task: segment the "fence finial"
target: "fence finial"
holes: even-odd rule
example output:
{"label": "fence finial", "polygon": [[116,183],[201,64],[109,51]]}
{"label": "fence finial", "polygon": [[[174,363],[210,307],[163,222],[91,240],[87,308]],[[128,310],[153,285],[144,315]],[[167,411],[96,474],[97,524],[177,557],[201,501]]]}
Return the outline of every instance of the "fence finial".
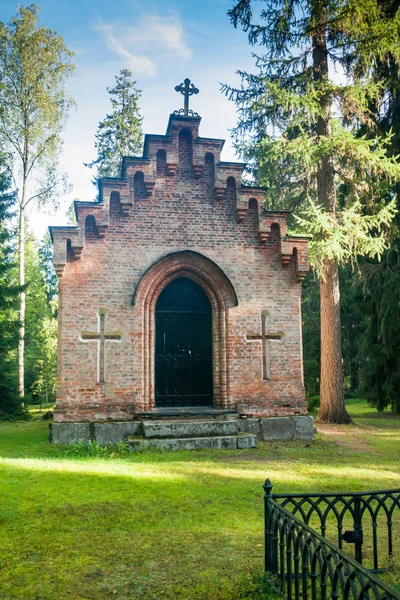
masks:
{"label": "fence finial", "polygon": [[263,487],[266,496],[270,496],[273,486],[269,478],[268,477],[263,485]]}

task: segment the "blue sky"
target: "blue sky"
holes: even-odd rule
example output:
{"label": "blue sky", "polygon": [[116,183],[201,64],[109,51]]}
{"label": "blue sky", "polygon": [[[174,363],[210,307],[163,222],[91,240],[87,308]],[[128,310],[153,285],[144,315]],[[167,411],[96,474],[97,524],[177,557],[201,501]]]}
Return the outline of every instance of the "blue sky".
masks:
{"label": "blue sky", "polygon": [[[62,35],[69,48],[75,52],[76,74],[68,88],[78,104],[77,109],[70,117],[65,131],[63,165],[73,186],[71,194],[65,198],[57,215],[31,214],[31,223],[37,235],[41,235],[48,224],[63,224],[65,209],[74,197],[87,200],[94,198],[95,190],[91,183],[92,172],[82,164],[94,158],[94,137],[98,123],[110,109],[109,97],[105,88],[114,84],[114,76],[123,68],[129,68],[143,93],[140,104],[146,133],[164,133],[170,113],[183,105],[183,99],[173,88],[188,76],[201,91],[192,101],[192,108],[202,116],[201,135],[226,139],[223,160],[235,160],[228,129],[236,124],[235,106],[220,94],[220,82],[238,84],[239,78],[234,74],[237,69],[253,70],[254,62],[246,36],[242,31],[235,30],[226,14],[234,0],[148,0],[42,0],[39,4],[41,24],[53,29]],[[17,5],[14,1],[0,0],[0,21],[7,21],[15,14]]]}

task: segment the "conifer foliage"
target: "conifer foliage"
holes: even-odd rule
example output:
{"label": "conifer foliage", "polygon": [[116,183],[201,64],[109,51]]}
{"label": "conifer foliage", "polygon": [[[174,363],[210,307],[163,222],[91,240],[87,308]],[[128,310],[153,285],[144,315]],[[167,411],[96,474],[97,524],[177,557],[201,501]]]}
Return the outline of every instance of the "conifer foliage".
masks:
{"label": "conifer foliage", "polygon": [[[400,168],[397,157],[390,153],[391,132],[376,134],[379,117],[372,108],[384,103],[381,86],[372,75],[375,65],[385,60],[389,53],[400,55],[400,16],[398,8],[390,16],[386,10],[388,2],[376,0],[263,0],[261,12],[253,13],[256,1],[238,0],[228,13],[234,25],[243,27],[252,45],[259,45],[261,54],[256,58],[256,74],[241,72],[242,87],[223,86],[224,91],[238,106],[239,122],[234,132],[238,149],[245,159],[249,160],[258,183],[267,186],[267,208],[294,208],[298,213],[297,226],[311,237],[310,258],[320,277],[321,335],[321,391],[319,419],[326,422],[345,423],[350,421],[344,406],[343,373],[341,342],[339,268],[363,255],[373,257],[382,255],[387,247],[387,234],[397,209],[392,189],[400,177]],[[368,134],[360,135],[361,125],[368,129]]]}
{"label": "conifer foliage", "polygon": [[115,87],[107,88],[113,110],[99,123],[96,135],[95,147],[97,151],[97,159],[85,165],[91,168],[96,167],[96,174],[93,184],[97,184],[97,179],[107,177],[120,177],[122,156],[133,156],[141,152],[143,138],[142,127],[143,119],[139,111],[139,101],[142,91],[136,88],[136,81],[131,80],[132,74],[128,69],[122,69],[116,77]]}
{"label": "conifer foliage", "polygon": [[[362,364],[360,371],[361,391],[379,410],[390,408],[400,414],[400,318],[399,314],[400,300],[400,218],[398,212],[390,248],[386,251],[381,262],[367,261],[362,265],[364,302],[365,310],[367,317],[365,330],[361,338]],[[383,104],[373,106],[373,110],[379,120],[379,130],[384,134],[392,132],[390,152],[395,156],[400,154],[400,61],[395,52],[391,52],[374,66],[373,77],[380,86],[385,100]],[[398,1],[384,2],[384,8],[389,18],[397,19]],[[398,209],[400,206],[400,186],[399,182],[393,191],[397,193]]]}
{"label": "conifer foliage", "polygon": [[18,313],[18,303],[19,289],[15,284],[13,278],[14,265],[13,258],[11,219],[16,200],[15,195],[11,191],[11,175],[6,163],[6,159],[3,154],[0,158],[0,332],[0,418],[15,414],[20,412],[20,405],[18,401],[17,378]]}
{"label": "conifer foliage", "polygon": [[400,242],[397,238],[390,250],[386,253],[381,264],[364,266],[364,283],[365,307],[368,312],[365,331],[362,337],[362,354],[363,360],[360,372],[362,384],[362,392],[368,400],[380,410],[388,408],[400,414],[400,327],[399,318],[400,296]]}

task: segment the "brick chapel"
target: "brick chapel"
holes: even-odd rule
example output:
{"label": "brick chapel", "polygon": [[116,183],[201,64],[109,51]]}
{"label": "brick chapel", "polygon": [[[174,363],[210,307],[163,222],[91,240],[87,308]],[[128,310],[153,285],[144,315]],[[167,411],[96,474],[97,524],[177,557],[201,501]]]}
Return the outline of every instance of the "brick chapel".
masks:
{"label": "brick chapel", "polygon": [[225,162],[220,158],[225,140],[200,137],[200,116],[188,109],[189,95],[198,91],[188,80],[178,90],[185,94],[185,108],[170,115],[165,135],[146,134],[142,157],[123,157],[120,178],[100,179],[98,202],[75,202],[76,226],[50,227],[54,246],[54,264],[59,280],[59,323],[57,399],[54,412],[53,435],[59,427],[56,441],[73,441],[78,437],[93,439],[93,424],[118,423],[120,428],[151,415],[232,415],[256,422],[284,417],[293,424],[293,418],[308,415],[303,379],[301,322],[301,281],[308,271],[307,239],[286,234],[287,212],[264,210],[264,188],[242,185],[243,163]]}

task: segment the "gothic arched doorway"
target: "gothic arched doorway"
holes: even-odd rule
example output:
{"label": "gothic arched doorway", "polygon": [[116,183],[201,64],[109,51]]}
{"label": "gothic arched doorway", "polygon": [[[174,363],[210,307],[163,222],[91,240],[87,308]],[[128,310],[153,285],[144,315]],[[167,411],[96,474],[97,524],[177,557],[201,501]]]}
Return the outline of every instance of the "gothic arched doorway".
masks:
{"label": "gothic arched doorway", "polygon": [[155,312],[155,407],[193,407],[213,405],[212,307],[204,290],[194,281],[186,277],[180,277],[175,279],[166,286],[158,297]]}

